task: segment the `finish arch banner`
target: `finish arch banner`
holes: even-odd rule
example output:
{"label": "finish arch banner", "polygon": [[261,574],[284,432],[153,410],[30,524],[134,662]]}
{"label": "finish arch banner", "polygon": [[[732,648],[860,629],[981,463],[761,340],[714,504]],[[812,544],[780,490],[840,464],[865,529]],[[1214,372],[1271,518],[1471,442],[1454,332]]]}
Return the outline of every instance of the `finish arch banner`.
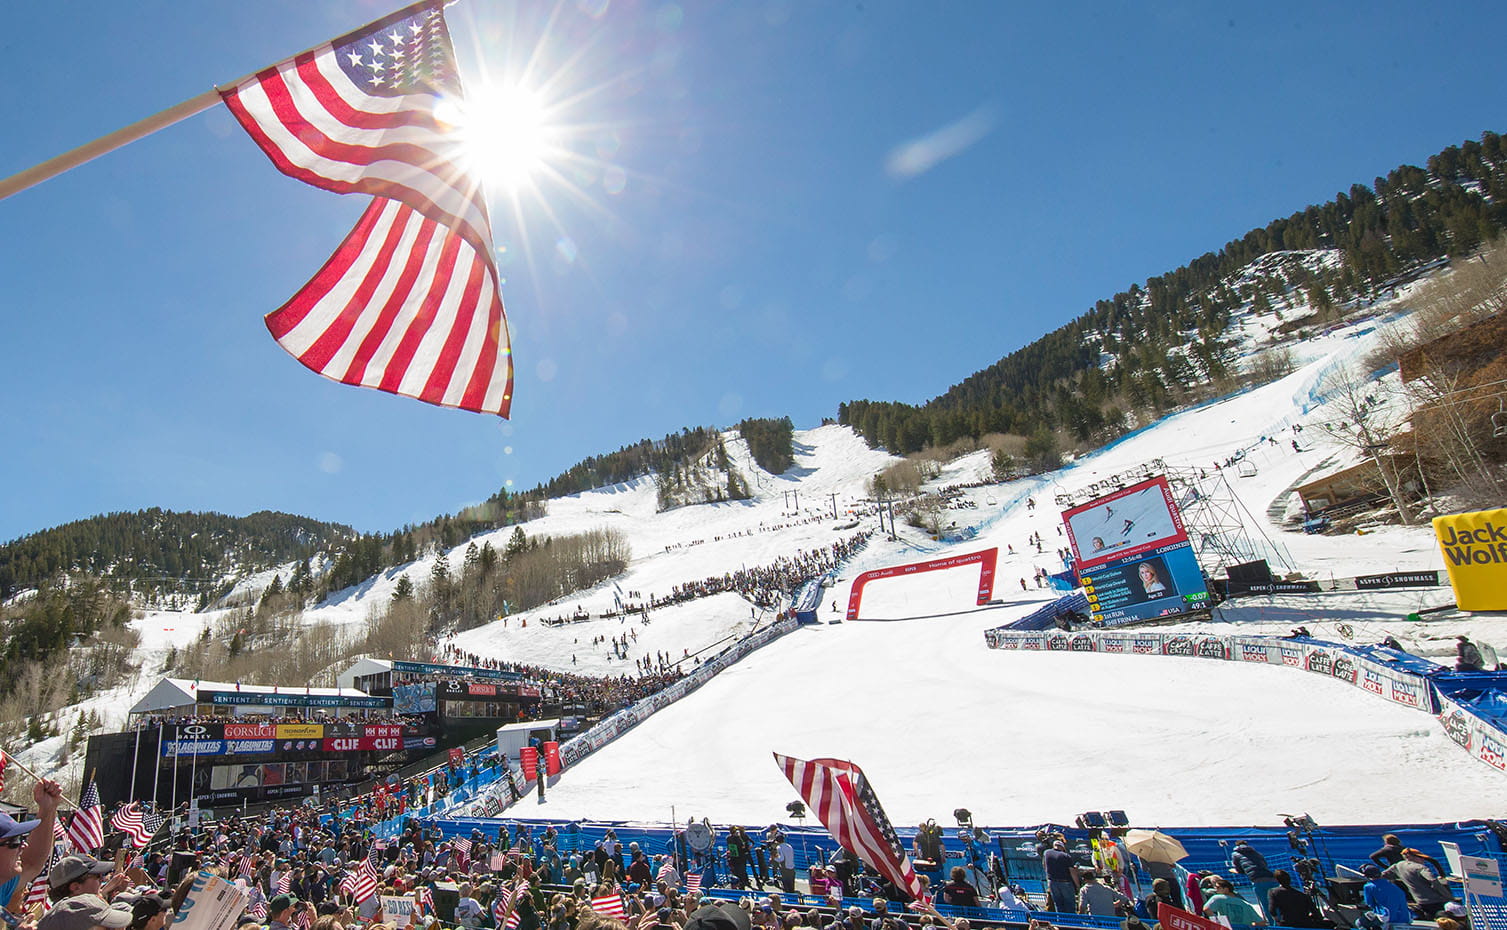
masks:
{"label": "finish arch banner", "polygon": [[1468,611],[1507,610],[1507,508],[1495,509],[1437,517],[1432,521],[1459,609]]}
{"label": "finish arch banner", "polygon": [[983,606],[989,603],[992,593],[992,584],[995,571],[998,551],[996,547],[964,555],[888,567],[861,573],[855,579],[852,586],[846,616],[846,620],[856,620],[858,616],[864,588],[870,581],[908,576],[915,574],[978,564],[980,568],[980,578],[977,591],[976,606]]}

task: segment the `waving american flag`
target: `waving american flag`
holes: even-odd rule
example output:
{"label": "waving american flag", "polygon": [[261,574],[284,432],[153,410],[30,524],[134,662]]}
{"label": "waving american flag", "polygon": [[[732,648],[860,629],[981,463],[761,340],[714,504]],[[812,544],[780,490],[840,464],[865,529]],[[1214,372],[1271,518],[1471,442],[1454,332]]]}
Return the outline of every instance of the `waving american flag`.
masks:
{"label": "waving american flag", "polygon": [[917,899],[923,894],[920,882],[889,820],[861,769],[852,763],[833,759],[800,760],[775,753],[775,759],[808,806],[833,836],[844,848],[856,853],[898,887]]}
{"label": "waving american flag", "polygon": [[463,95],[440,0],[425,0],[304,54],[270,67],[222,93],[222,98],[242,126],[283,173],[329,191],[373,195],[372,203],[331,259],[297,295],[265,319],[278,344],[312,370],[333,380],[412,397],[434,404],[508,416],[511,401],[512,363],[484,192],[478,179],[465,169],[454,115]]}
{"label": "waving american flag", "polygon": [[96,783],[91,781],[80,798],[79,806],[67,825],[66,835],[77,851],[88,853],[96,851],[104,843],[103,820],[100,798]]}

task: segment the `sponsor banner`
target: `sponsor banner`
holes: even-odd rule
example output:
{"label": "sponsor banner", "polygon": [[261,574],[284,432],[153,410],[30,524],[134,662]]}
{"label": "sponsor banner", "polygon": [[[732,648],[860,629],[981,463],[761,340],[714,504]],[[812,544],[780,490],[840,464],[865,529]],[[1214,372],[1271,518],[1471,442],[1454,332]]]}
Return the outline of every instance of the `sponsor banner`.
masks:
{"label": "sponsor banner", "polygon": [[1389,682],[1386,676],[1367,666],[1363,666],[1359,676],[1355,683],[1364,690],[1381,697],[1388,697]]}
{"label": "sponsor banner", "polygon": [[464,764],[465,752],[462,747],[450,747],[447,754],[449,762],[453,765],[458,766]]}
{"label": "sponsor banner", "polygon": [[161,757],[166,758],[184,756],[220,755],[225,753],[225,744],[224,740],[178,740],[164,741],[161,746]]}
{"label": "sponsor banner", "polygon": [[1127,654],[1132,652],[1133,638],[1127,635],[1110,633],[1102,633],[1098,635],[1099,651],[1112,654]]}
{"label": "sponsor banner", "polygon": [[436,737],[404,737],[402,740],[402,748],[405,750],[433,750],[436,746]]}
{"label": "sponsor banner", "polygon": [[471,696],[496,696],[498,693],[498,686],[494,684],[476,683],[468,683],[467,688],[467,694]]}
{"label": "sponsor banner", "polygon": [[1304,666],[1308,671],[1325,675],[1331,675],[1333,671],[1334,656],[1326,646],[1309,645],[1305,651]]}
{"label": "sponsor banner", "polygon": [[1079,633],[1074,635],[1070,638],[1069,647],[1069,651],[1080,652],[1090,652],[1097,651],[1098,646],[1097,639],[1097,634],[1089,633]]}
{"label": "sponsor banner", "polygon": [[1410,587],[1431,587],[1440,585],[1439,573],[1435,571],[1416,571],[1412,572],[1397,572],[1362,576],[1358,576],[1354,579],[1357,590],[1365,590]]}
{"label": "sponsor banner", "polygon": [[1460,611],[1487,611],[1507,609],[1507,507],[1433,518],[1433,525],[1444,559],[1444,563]]}
{"label": "sponsor banner", "polygon": [[1137,654],[1161,654],[1163,647],[1163,638],[1161,634],[1139,634],[1132,639],[1132,653]]}
{"label": "sponsor banner", "polygon": [[223,734],[226,739],[239,740],[273,739],[277,737],[276,727],[272,725],[225,724],[223,728]]}
{"label": "sponsor banner", "polygon": [[1278,647],[1280,652],[1282,664],[1287,666],[1296,667],[1303,667],[1306,650],[1300,645],[1282,645]]}
{"label": "sponsor banner", "polygon": [[1034,650],[1039,651],[1046,648],[1046,642],[1047,638],[1046,634],[1036,632],[1021,634],[1019,641],[1021,650]]}
{"label": "sponsor banner", "polygon": [[324,735],[324,726],[316,724],[280,724],[275,727],[275,739],[322,739]]}
{"label": "sponsor banner", "polygon": [[1479,743],[1476,750],[1477,758],[1498,770],[1507,771],[1507,745],[1504,745],[1502,734],[1495,732],[1488,732],[1478,729],[1475,735],[1479,737]]}
{"label": "sponsor banner", "polygon": [[1168,636],[1162,643],[1163,654],[1170,656],[1192,656],[1196,654],[1196,647],[1192,637],[1182,635]]}
{"label": "sponsor banner", "polygon": [[540,688],[536,685],[530,684],[523,684],[518,686],[518,694],[522,697],[540,698],[541,694]]}
{"label": "sponsor banner", "polygon": [[1070,651],[1070,638],[1067,634],[1059,632],[1059,633],[1046,634],[1045,647],[1048,651]]}
{"label": "sponsor banner", "polygon": [[395,661],[391,663],[393,672],[397,673],[442,676],[459,676],[469,678],[479,678],[502,681],[519,681],[523,676],[519,673],[492,669],[458,666],[449,666],[436,664],[405,661]]}
{"label": "sponsor banner", "polygon": [[1268,641],[1258,638],[1236,637],[1232,639],[1231,658],[1243,662],[1280,664],[1280,657],[1272,647]]}
{"label": "sponsor banner", "polygon": [[280,741],[280,750],[284,752],[292,752],[321,751],[323,741],[318,739],[298,739],[296,740],[284,740]]}
{"label": "sponsor banner", "polygon": [[1233,598],[1244,596],[1282,594],[1298,594],[1321,593],[1319,581],[1289,581],[1265,583],[1248,583],[1231,581],[1226,583],[1226,597]]}
{"label": "sponsor banner", "polygon": [[1201,657],[1225,660],[1230,658],[1230,649],[1226,638],[1217,636],[1203,636],[1195,638],[1194,645],[1194,654]]}
{"label": "sponsor banner", "polygon": [[272,739],[253,739],[249,740],[235,739],[226,740],[226,754],[268,753],[273,751],[277,741]]}
{"label": "sponsor banner", "polygon": [[1473,752],[1475,744],[1474,733],[1474,717],[1445,695],[1439,695],[1439,702],[1442,708],[1437,718],[1445,732],[1455,743],[1468,752]]}
{"label": "sponsor banner", "polygon": [[392,700],[384,697],[332,695],[320,695],[289,693],[209,692],[201,690],[198,696],[199,702],[230,706],[285,706],[320,707],[388,708]]}
{"label": "sponsor banner", "polygon": [[1337,650],[1334,654],[1331,671],[1332,676],[1351,684],[1356,684],[1358,669],[1356,660],[1348,654]]}
{"label": "sponsor banner", "polygon": [[538,763],[538,752],[535,746],[522,746],[519,751],[520,764],[525,782],[531,782],[536,779]]}
{"label": "sponsor banner", "polygon": [[404,739],[400,736],[383,737],[327,737],[322,742],[322,749],[327,752],[376,751],[394,751],[402,748]]}
{"label": "sponsor banner", "polygon": [[403,734],[401,725],[364,725],[362,735],[366,737],[382,737],[386,738],[401,737]]}

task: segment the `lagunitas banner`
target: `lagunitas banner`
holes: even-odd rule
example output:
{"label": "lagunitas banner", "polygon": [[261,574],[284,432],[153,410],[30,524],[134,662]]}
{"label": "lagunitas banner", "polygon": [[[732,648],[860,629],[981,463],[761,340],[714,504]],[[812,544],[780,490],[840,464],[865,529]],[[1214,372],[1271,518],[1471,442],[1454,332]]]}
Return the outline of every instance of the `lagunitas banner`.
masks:
{"label": "lagunitas banner", "polygon": [[1466,611],[1507,610],[1507,509],[1500,508],[1434,518],[1433,524],[1459,608]]}

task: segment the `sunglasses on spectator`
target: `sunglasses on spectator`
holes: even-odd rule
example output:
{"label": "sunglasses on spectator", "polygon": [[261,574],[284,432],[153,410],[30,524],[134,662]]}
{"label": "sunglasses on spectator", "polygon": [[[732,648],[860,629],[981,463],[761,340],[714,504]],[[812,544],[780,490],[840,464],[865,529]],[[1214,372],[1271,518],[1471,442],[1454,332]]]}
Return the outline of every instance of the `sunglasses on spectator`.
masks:
{"label": "sunglasses on spectator", "polygon": [[26,836],[21,836],[13,837],[0,842],[0,848],[21,848],[24,844],[26,840]]}

